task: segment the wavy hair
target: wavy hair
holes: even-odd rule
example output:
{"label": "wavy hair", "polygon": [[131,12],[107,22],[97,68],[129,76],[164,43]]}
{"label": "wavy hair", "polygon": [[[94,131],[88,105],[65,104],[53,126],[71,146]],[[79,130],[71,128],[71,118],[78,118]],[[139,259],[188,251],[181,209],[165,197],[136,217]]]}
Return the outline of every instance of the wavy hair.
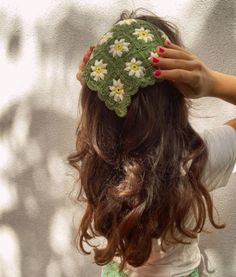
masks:
{"label": "wavy hair", "polygon": [[[122,270],[127,263],[135,267],[143,265],[149,258],[152,248],[152,238],[161,239],[161,249],[166,252],[164,244],[191,243],[183,240],[184,237],[195,238],[203,229],[207,211],[212,225],[216,228],[224,228],[225,224],[219,225],[214,221],[213,212],[213,204],[210,193],[201,181],[202,173],[208,157],[208,151],[204,141],[196,131],[191,126],[188,119],[191,100],[186,98],[170,81],[165,81],[141,89],[134,95],[126,117],[120,118],[112,111],[106,108],[104,104],[86,84],[82,87],[79,102],[81,106],[81,115],[76,131],[76,151],[67,157],[68,162],[78,173],[76,181],[77,201],[86,203],[86,207],[76,237],[76,246],[80,246],[84,254],[91,254],[84,249],[84,242],[93,247],[95,263],[99,265],[104,265],[108,263],[117,255],[122,259],[118,269]],[[137,10],[128,15],[124,9],[118,21],[128,18],[138,18],[151,22],[166,33],[172,42],[183,47],[176,25],[155,15],[136,15]],[[89,242],[96,237],[103,237],[108,242],[104,248],[99,248]],[[194,215],[196,225],[192,230],[185,224],[190,210]],[[176,230],[181,236],[177,237]]]}

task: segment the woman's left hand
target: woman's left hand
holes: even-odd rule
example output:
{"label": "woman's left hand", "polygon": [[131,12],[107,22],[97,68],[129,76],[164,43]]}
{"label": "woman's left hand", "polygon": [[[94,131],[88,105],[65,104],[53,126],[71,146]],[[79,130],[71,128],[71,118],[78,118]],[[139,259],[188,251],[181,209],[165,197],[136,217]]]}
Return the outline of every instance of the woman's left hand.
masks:
{"label": "woman's left hand", "polygon": [[79,80],[82,86],[84,83],[81,77],[82,72],[85,65],[88,61],[94,48],[97,46],[94,45],[89,47],[84,55],[83,59],[78,68],[78,71],[76,75],[77,80]]}

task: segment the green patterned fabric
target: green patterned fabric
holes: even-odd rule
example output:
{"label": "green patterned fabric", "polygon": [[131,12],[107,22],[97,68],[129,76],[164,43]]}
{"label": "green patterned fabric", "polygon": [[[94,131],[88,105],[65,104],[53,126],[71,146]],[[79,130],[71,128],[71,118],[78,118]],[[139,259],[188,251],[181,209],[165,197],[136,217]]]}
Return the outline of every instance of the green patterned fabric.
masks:
{"label": "green patterned fabric", "polygon": [[[113,261],[111,261],[111,262],[104,266],[103,267],[101,277],[128,277],[128,275],[122,272],[119,272],[119,268],[117,263]],[[192,273],[187,276],[187,277],[196,277],[200,277],[197,267]],[[186,277],[186,276],[182,276],[185,277]]]}
{"label": "green patterned fabric", "polygon": [[196,269],[189,275],[187,276],[189,277],[200,277],[200,276],[197,269]]}
{"label": "green patterned fabric", "polygon": [[126,19],[120,21],[113,25],[111,29],[102,36],[97,45],[93,50],[89,60],[84,67],[82,74],[82,78],[90,89],[97,92],[99,99],[103,101],[108,109],[113,110],[120,118],[126,115],[128,106],[131,104],[131,96],[137,93],[139,88],[152,85],[156,82],[162,82],[163,80],[155,78],[152,72],[157,68],[151,64],[150,60],[153,56],[158,57],[156,50],[158,45],[164,45],[164,41],[168,38],[166,34],[155,25],[144,20],[138,19]]}
{"label": "green patterned fabric", "polygon": [[119,272],[119,268],[116,262],[113,261],[107,264],[108,265],[103,266],[102,275],[101,277],[128,277],[128,275],[122,272]]}

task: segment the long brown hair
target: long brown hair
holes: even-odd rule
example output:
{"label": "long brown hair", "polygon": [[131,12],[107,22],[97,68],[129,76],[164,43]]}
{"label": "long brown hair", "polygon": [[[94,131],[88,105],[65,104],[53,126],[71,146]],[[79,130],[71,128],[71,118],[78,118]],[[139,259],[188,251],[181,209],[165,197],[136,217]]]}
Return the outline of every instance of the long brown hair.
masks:
{"label": "long brown hair", "polygon": [[[81,106],[81,116],[76,132],[76,152],[67,157],[69,164],[76,169],[78,176],[76,189],[80,188],[77,197],[78,202],[85,202],[86,206],[76,238],[76,242],[85,254],[91,254],[84,249],[83,242],[93,247],[96,265],[105,265],[118,255],[121,259],[120,271],[127,263],[135,267],[142,266],[148,259],[152,249],[152,238],[160,238],[162,250],[166,251],[164,244],[189,243],[176,236],[176,230],[182,237],[196,238],[198,232],[205,231],[203,228],[208,210],[210,222],[216,228],[224,228],[225,224],[219,225],[213,220],[213,203],[210,195],[201,180],[202,173],[208,157],[208,152],[205,143],[198,133],[193,129],[188,120],[189,110],[192,104],[190,99],[186,98],[167,80],[141,89],[133,97],[126,117],[120,118],[112,111],[106,108],[95,92],[91,91],[86,85],[82,86],[79,102]],[[175,25],[155,15],[145,15],[137,16],[134,11],[128,16],[127,11],[123,11],[119,20],[127,18],[139,18],[153,23],[167,34],[171,41],[178,45],[183,46]],[[90,240],[100,236],[104,237],[107,241],[106,247],[100,249],[96,246],[90,244]],[[195,216],[196,226],[192,229],[186,226],[186,219],[191,210]],[[181,168],[185,170],[185,174],[181,174]],[[191,166],[187,167],[190,160]]]}

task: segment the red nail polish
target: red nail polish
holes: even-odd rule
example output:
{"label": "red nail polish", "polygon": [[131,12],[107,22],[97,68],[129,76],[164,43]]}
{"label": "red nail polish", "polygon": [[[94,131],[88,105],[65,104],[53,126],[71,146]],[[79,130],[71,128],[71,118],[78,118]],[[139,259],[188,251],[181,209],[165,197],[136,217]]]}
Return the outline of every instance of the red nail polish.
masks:
{"label": "red nail polish", "polygon": [[161,72],[160,70],[157,70],[153,72],[155,76],[160,76]]}
{"label": "red nail polish", "polygon": [[159,50],[160,53],[163,53],[165,51],[164,48],[160,47]]}
{"label": "red nail polish", "polygon": [[156,63],[159,62],[159,59],[155,57],[152,57],[152,62]]}

